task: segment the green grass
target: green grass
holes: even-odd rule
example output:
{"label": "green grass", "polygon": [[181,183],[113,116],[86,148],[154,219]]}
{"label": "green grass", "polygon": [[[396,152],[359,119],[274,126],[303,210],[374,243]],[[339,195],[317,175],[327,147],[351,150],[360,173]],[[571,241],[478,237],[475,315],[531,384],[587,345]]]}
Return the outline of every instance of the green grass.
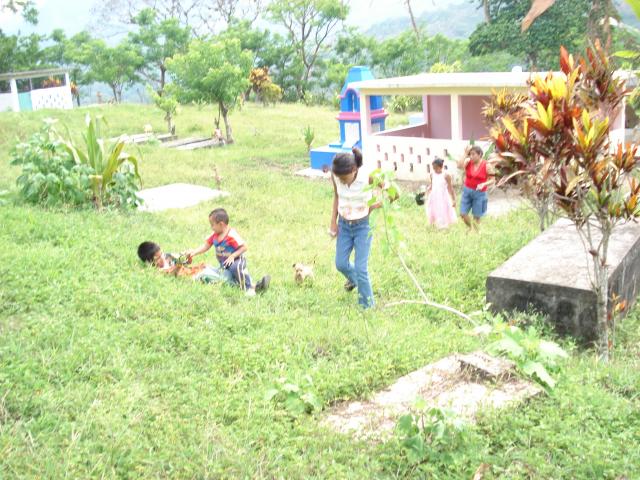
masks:
{"label": "green grass", "polygon": [[[0,212],[0,478],[469,478],[483,461],[493,466],[484,478],[640,478],[640,354],[637,309],[621,324],[615,358],[608,367],[595,364],[593,352],[574,349],[553,394],[508,410],[485,413],[444,467],[439,464],[409,465],[396,440],[381,444],[359,442],[321,427],[317,414],[294,418],[278,405],[264,402],[264,393],[283,375],[295,382],[308,373],[325,408],[343,399],[365,398],[408,372],[451,353],[470,351],[482,346],[463,321],[442,312],[415,306],[381,308],[387,302],[418,297],[397,261],[383,256],[378,228],[369,265],[379,308],[365,314],[357,308],[355,295],[342,291],[343,280],[333,266],[334,245],[326,234],[332,198],[330,184],[296,177],[292,172],[307,165],[302,129],[309,124],[316,130],[316,147],[338,137],[334,111],[285,104],[275,109],[248,105],[232,116],[236,146],[187,153],[148,145],[140,148],[141,172],[146,188],[180,181],[212,186],[215,163],[231,196],[214,204],[205,203],[189,209],[150,214],[37,208],[23,205],[12,197]],[[525,211],[487,220],[480,235],[468,236],[461,224],[444,233],[427,229],[423,211],[407,195],[397,218],[409,245],[408,261],[432,298],[468,312],[483,309],[485,276],[536,235],[534,217]],[[265,296],[251,299],[228,287],[201,285],[163,276],[140,265],[134,250],[142,240],[155,240],[170,252],[198,246],[209,232],[207,213],[218,204],[228,209],[232,223],[249,243],[249,268],[254,277],[270,272],[273,286]],[[86,111],[103,113],[109,123],[109,135],[140,132],[146,122],[163,131],[162,113],[149,107],[127,105],[58,112],[0,113],[0,189],[12,189],[19,170],[8,165],[9,152],[16,138],[27,138],[47,115],[59,117],[72,131],[79,131]],[[212,109],[183,108],[176,120],[179,135],[209,134],[214,123]],[[314,286],[298,287],[293,282],[292,262],[316,262]]]}

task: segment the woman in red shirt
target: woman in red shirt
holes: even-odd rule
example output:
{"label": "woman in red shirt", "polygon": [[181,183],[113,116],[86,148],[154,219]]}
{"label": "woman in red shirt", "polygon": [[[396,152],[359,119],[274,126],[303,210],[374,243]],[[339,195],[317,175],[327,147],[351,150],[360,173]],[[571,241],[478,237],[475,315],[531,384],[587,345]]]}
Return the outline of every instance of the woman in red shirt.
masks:
{"label": "woman in red shirt", "polygon": [[[465,173],[464,185],[460,205],[460,214],[467,227],[477,229],[482,216],[486,215],[488,200],[487,191],[487,187],[494,182],[493,178],[494,174],[493,168],[482,158],[483,152],[481,148],[477,146],[474,146],[465,148],[465,153],[458,163],[458,168],[463,169]],[[473,214],[473,222],[469,216],[469,211]]]}

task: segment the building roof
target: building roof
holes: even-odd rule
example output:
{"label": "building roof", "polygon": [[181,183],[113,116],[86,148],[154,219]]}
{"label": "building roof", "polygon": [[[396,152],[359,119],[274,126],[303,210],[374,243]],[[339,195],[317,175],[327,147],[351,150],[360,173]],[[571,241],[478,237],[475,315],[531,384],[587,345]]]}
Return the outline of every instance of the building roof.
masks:
{"label": "building roof", "polygon": [[53,75],[58,75],[67,73],[69,69],[59,68],[52,68],[48,69],[35,70],[18,72],[0,73],[0,80],[22,79],[31,78],[47,77]]}
{"label": "building roof", "polygon": [[[549,72],[468,72],[463,73],[427,73],[408,76],[369,80],[351,83],[348,87],[359,89],[362,94],[369,95],[393,95],[397,94],[414,95],[437,94],[491,94],[493,90],[506,88],[511,90],[527,90],[527,82],[532,75],[545,75]],[[633,77],[627,72],[620,71],[616,74],[633,82]]]}

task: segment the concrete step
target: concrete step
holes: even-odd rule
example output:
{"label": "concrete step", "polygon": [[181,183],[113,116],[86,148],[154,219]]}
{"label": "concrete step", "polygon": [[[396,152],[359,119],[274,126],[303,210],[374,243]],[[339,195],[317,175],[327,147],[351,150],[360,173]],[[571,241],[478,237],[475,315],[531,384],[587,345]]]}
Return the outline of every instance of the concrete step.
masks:
{"label": "concrete step", "polygon": [[188,137],[186,138],[173,140],[173,141],[164,142],[161,146],[168,148],[175,148],[184,145],[196,142],[200,142],[204,141],[209,140],[209,138],[203,137]]}
{"label": "concrete step", "polygon": [[208,140],[190,143],[186,144],[176,147],[177,150],[191,150],[216,147],[221,145],[217,140],[213,139],[208,139]]}

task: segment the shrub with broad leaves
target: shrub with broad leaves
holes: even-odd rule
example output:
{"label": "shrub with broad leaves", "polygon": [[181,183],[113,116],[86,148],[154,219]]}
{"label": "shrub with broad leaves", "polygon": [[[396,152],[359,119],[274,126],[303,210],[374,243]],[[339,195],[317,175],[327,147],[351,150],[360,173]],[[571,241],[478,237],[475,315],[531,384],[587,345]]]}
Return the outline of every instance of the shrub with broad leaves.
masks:
{"label": "shrub with broad leaves", "polygon": [[123,152],[124,142],[120,140],[110,147],[105,147],[105,142],[100,135],[99,120],[87,116],[87,132],[84,136],[85,150],[80,149],[70,138],[65,139],[54,129],[55,120],[47,119],[41,131],[33,134],[27,142],[19,143],[13,148],[11,163],[22,167],[22,171],[17,180],[20,196],[28,202],[45,205],[82,205],[92,203],[97,207],[135,208],[140,202],[136,194],[139,188],[140,180],[136,158]]}
{"label": "shrub with broad leaves", "polygon": [[47,119],[41,131],[35,133],[25,142],[16,144],[12,152],[11,164],[21,166],[23,170],[16,180],[20,196],[29,203],[48,205],[64,204],[79,205],[91,202],[91,176],[94,172],[88,165],[76,163],[66,150],[62,140],[55,130],[54,126],[55,120]]}

